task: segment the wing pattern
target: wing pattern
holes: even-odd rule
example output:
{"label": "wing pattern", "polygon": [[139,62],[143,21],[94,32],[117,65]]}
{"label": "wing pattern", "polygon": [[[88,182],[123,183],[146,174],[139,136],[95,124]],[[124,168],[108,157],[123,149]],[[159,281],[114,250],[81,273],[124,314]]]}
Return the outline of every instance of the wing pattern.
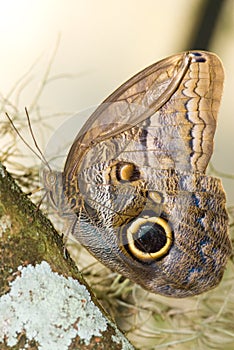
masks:
{"label": "wing pattern", "polygon": [[176,297],[184,297],[201,293],[217,285],[222,277],[227,260],[232,251],[228,233],[228,220],[225,196],[220,180],[207,176],[205,172],[213,150],[213,141],[221,97],[224,76],[222,64],[217,56],[211,53],[200,51],[191,51],[169,57],[150,66],[126,82],[104,101],[90,117],[78,134],[67,157],[63,175],[64,192],[74,217],[72,233],[95,257],[108,266],[153,292]]}

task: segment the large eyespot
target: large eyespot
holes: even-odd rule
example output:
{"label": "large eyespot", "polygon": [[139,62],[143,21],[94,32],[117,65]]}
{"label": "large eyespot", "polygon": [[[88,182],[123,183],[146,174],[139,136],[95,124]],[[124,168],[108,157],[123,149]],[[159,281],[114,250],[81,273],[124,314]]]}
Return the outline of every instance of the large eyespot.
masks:
{"label": "large eyespot", "polygon": [[172,229],[170,225],[164,218],[158,217],[150,217],[146,216],[137,219],[130,224],[126,231],[126,237],[127,243],[125,247],[130,254],[135,258],[142,261],[149,262],[156,259],[160,259],[168,253],[173,241],[173,234]]}

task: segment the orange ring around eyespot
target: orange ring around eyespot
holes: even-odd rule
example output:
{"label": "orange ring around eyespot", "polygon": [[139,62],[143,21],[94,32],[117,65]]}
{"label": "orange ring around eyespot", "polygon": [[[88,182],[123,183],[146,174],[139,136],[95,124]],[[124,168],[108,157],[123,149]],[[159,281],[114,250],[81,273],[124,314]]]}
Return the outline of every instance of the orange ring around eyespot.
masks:
{"label": "orange ring around eyespot", "polygon": [[[158,259],[165,255],[168,252],[173,240],[171,227],[170,226],[167,221],[159,217],[142,217],[133,222],[131,226],[128,228],[127,233],[128,247],[130,251],[137,259],[146,261]],[[135,246],[133,237],[137,232],[140,226],[148,222],[155,223],[159,225],[164,229],[166,238],[166,244],[158,251],[154,253],[147,253],[143,252]]]}

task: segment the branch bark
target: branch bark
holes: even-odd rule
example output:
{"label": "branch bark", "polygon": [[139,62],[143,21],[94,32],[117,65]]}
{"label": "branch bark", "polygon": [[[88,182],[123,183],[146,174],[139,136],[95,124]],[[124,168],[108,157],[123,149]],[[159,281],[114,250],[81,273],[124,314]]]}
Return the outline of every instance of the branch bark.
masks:
{"label": "branch bark", "polygon": [[66,350],[77,349],[81,350],[88,349],[126,349],[134,349],[101,307],[87,284],[82,277],[74,263],[70,258],[64,258],[64,248],[62,240],[48,219],[35,206],[16,184],[4,167],[0,164],[0,261],[0,346],[2,350],[26,348],[30,349],[51,350],[55,349]]}

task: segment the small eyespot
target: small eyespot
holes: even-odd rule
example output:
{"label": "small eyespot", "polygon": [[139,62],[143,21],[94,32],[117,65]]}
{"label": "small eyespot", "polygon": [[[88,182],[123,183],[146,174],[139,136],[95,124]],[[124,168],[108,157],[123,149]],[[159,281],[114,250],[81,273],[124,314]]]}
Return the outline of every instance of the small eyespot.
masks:
{"label": "small eyespot", "polygon": [[126,245],[124,246],[131,255],[138,260],[146,262],[150,262],[161,258],[166,255],[169,251],[173,241],[173,234],[172,229],[170,225],[164,218],[158,217],[146,217],[137,218],[127,229],[126,232]]}
{"label": "small eyespot", "polygon": [[115,172],[116,179],[120,182],[130,182],[134,181],[139,180],[140,176],[140,172],[138,168],[135,164],[126,162],[118,162],[114,167],[113,169]]}

